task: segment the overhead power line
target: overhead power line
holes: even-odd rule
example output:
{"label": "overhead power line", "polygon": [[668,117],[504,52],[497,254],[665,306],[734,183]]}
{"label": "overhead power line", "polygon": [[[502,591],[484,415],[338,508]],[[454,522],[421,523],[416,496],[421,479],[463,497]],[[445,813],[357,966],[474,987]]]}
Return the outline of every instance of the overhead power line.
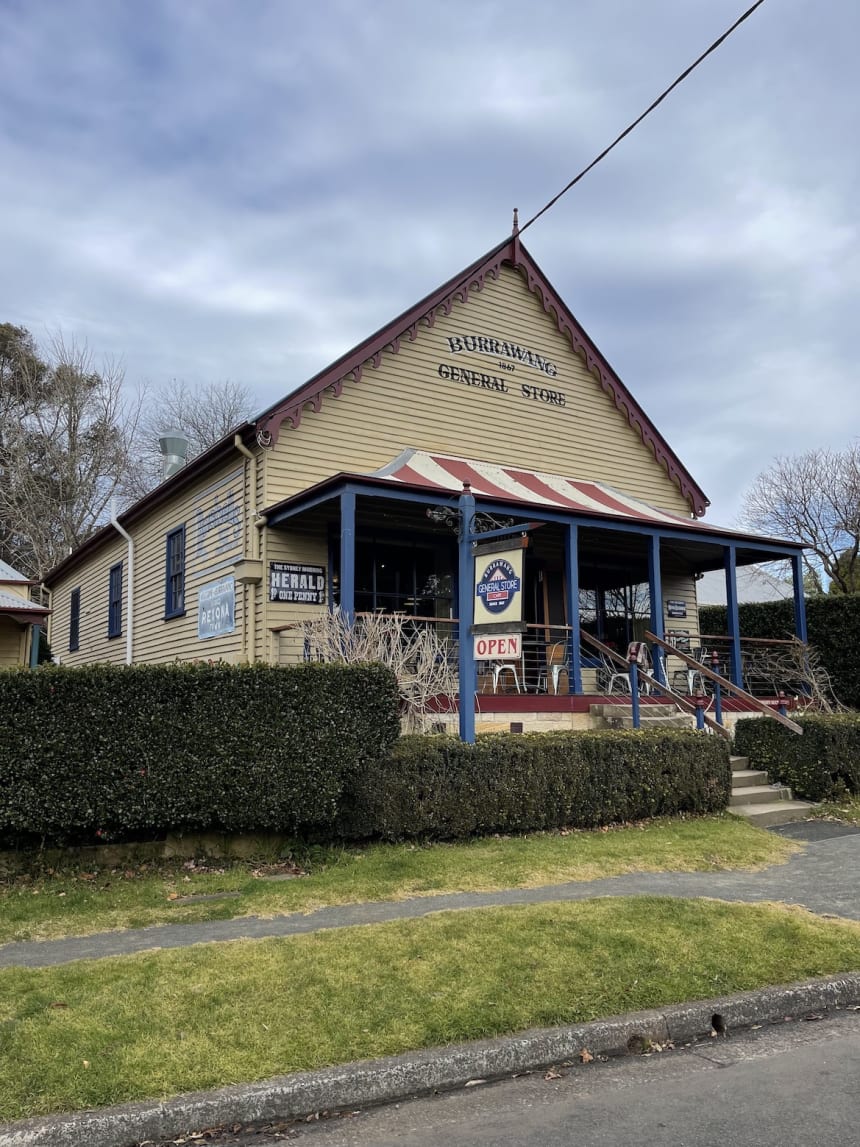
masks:
{"label": "overhead power line", "polygon": [[641,115],[630,124],[598,155],[534,215],[519,228],[520,233],[532,225],[599,163],[653,111],[657,108],[670,93],[677,87],[746,20],[760,7],[764,0],[757,0],[744,13],[659,95]]}

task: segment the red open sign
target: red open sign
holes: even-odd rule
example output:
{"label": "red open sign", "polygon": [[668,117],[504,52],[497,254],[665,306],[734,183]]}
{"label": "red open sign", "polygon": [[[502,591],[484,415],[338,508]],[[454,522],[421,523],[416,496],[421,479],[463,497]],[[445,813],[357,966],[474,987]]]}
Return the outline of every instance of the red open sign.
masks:
{"label": "red open sign", "polygon": [[516,633],[512,634],[487,634],[474,636],[474,656],[476,660],[519,660],[522,655],[522,634]]}

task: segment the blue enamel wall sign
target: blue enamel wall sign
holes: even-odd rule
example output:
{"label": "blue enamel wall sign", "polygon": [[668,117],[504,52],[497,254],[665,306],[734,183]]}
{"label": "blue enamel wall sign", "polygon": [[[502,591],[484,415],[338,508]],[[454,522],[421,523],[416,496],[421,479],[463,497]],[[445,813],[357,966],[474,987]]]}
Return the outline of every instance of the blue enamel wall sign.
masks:
{"label": "blue enamel wall sign", "polygon": [[198,639],[203,640],[234,632],[235,602],[235,579],[230,576],[200,587],[198,598]]}
{"label": "blue enamel wall sign", "polygon": [[476,588],[476,595],[486,610],[492,615],[502,614],[514,603],[516,596],[521,590],[522,584],[521,578],[507,557],[498,557],[488,562],[478,580]]}

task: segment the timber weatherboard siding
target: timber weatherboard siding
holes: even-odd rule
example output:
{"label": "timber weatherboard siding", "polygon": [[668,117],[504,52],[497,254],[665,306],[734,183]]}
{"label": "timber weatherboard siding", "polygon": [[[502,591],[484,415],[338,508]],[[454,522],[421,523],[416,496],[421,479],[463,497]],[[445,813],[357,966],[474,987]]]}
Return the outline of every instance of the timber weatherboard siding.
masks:
{"label": "timber weatherboard siding", "polygon": [[[127,544],[115,531],[114,538],[102,545],[89,561],[84,562],[69,573],[67,578],[51,587],[52,614],[49,619],[48,636],[52,654],[64,665],[82,665],[95,661],[122,664],[125,660],[126,650],[125,633],[128,620],[127,599]],[[122,631],[120,636],[108,639],[109,569],[119,561],[123,561],[123,598]],[[71,596],[74,589],[80,589],[80,606],[77,650],[69,651],[71,609]]]}
{"label": "timber weatherboard siding", "polygon": [[[347,381],[339,397],[325,395],[319,413],[306,409],[297,429],[284,425],[276,445],[265,455],[266,505],[272,505],[340,471],[370,472],[384,465],[410,446],[590,480],[602,480],[667,511],[690,515],[690,506],[668,474],[558,330],[518,272],[505,268],[480,291],[472,290],[467,303],[455,302],[450,315],[438,317],[432,329],[420,325],[414,342],[403,339],[398,353],[384,351],[378,368],[366,367],[358,384]],[[532,349],[559,367],[554,378],[517,361],[513,372],[502,370],[492,356],[471,352],[452,353],[446,340],[468,334],[491,336]],[[510,392],[499,393],[438,376],[439,364],[503,378]],[[565,407],[519,396],[521,384],[564,393]]]}
{"label": "timber weatherboard siding", "polygon": [[[237,584],[234,632],[201,641],[196,634],[199,587],[231,574],[233,564],[244,556],[249,534],[245,460],[238,452],[135,522],[128,528],[134,543],[134,608],[133,657],[134,663],[205,659],[242,660],[244,594]],[[51,648],[64,664],[74,665],[95,662],[125,663],[128,616],[128,569],[126,541],[117,533],[114,540],[104,542],[92,556],[52,586]],[[165,620],[166,536],[184,523],[186,530],[185,571],[185,614]],[[121,636],[108,638],[109,570],[117,561],[123,561],[123,607]],[[70,601],[73,588],[81,589],[80,641],[77,651],[68,650]]]}
{"label": "timber weatherboard siding", "polygon": [[[278,627],[302,620],[306,620],[327,610],[332,587],[327,575],[326,580],[326,604],[318,606],[267,601],[267,627],[269,631],[270,660],[280,664],[296,663],[302,659],[302,643],[289,630],[278,633],[271,633],[271,627]],[[322,566],[325,571],[328,565],[328,538],[326,529],[322,526],[312,531],[304,529],[287,532],[273,530],[268,532],[268,560],[294,562]],[[267,575],[264,582],[267,589],[268,581]]]}
{"label": "timber weatherboard siding", "polygon": [[0,669],[16,667],[24,664],[27,645],[26,629],[8,617],[0,616]]}

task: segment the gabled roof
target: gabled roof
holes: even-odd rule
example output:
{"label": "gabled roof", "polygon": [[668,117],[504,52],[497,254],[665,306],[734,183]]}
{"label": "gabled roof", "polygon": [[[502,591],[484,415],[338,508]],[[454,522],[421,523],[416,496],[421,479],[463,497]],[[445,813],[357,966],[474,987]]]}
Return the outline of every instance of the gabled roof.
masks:
{"label": "gabled roof", "polygon": [[29,579],[0,558],[0,584],[4,583],[17,582],[28,584],[30,583]]}
{"label": "gabled roof", "polygon": [[284,421],[297,428],[307,405],[314,412],[319,412],[326,392],[336,398],[341,394],[346,380],[359,383],[365,369],[378,367],[386,350],[397,354],[404,339],[415,342],[420,327],[433,327],[438,317],[450,314],[455,301],[467,302],[471,290],[481,291],[488,279],[497,279],[503,265],[518,271],[576,352],[580,354],[604,390],[679,488],[696,516],[703,515],[709,502],[703,491],[636,401],[594,343],[579,324],[520,241],[515,233],[452,279],[263,413],[257,421],[257,438],[262,446],[275,444]]}
{"label": "gabled roof", "polygon": [[4,590],[0,586],[0,615],[9,616],[22,623],[40,623],[51,611],[43,606]]}

